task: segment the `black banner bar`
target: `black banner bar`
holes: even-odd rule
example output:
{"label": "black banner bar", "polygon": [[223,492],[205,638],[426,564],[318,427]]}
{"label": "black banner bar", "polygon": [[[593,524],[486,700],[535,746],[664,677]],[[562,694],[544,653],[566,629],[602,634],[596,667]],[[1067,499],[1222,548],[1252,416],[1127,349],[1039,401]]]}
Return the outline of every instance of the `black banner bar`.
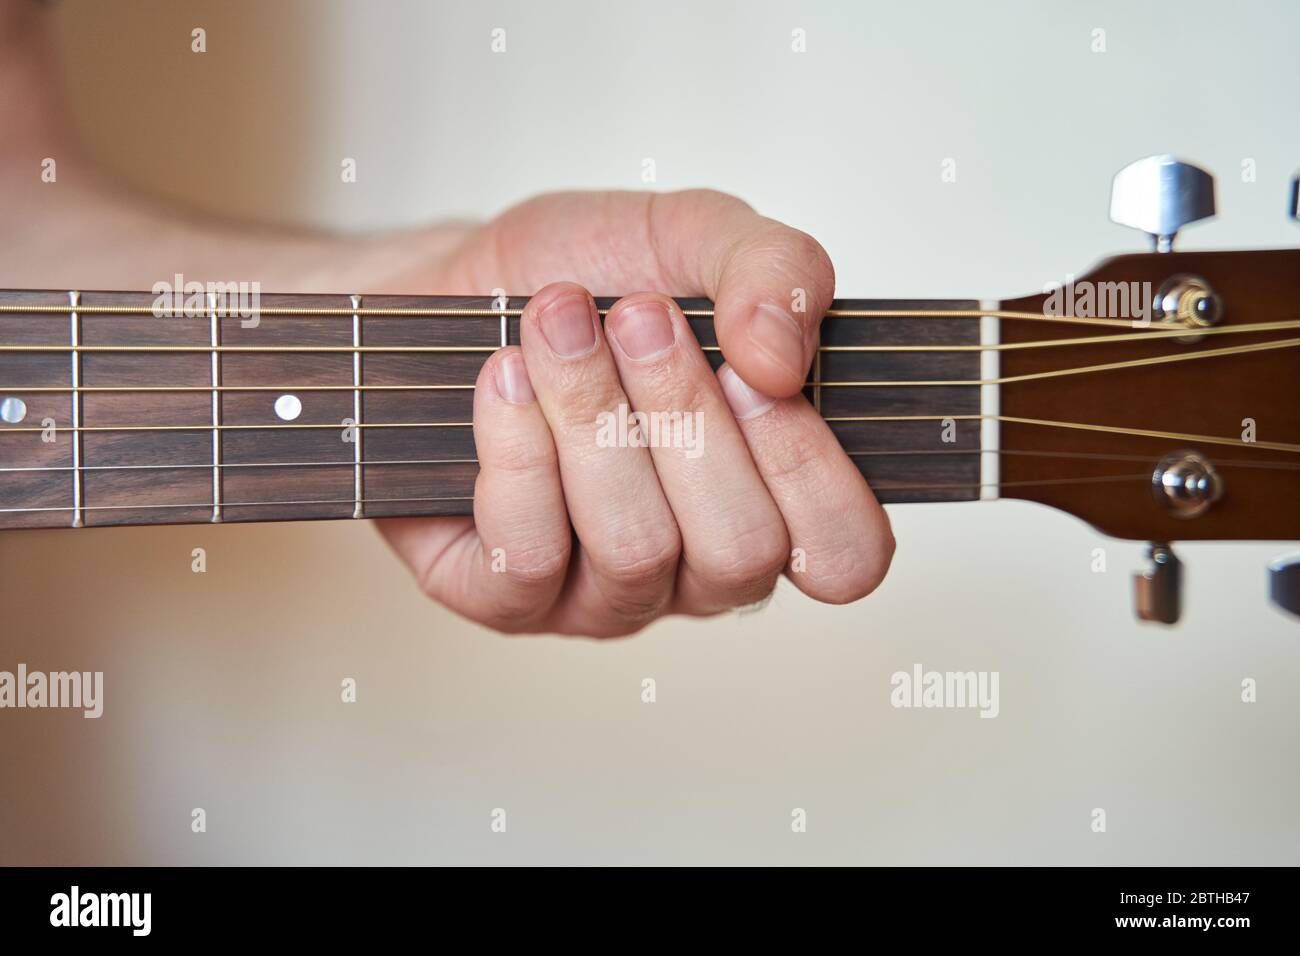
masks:
{"label": "black banner bar", "polygon": [[434,873],[419,869],[300,869],[192,868],[118,869],[0,869],[0,915],[6,940],[74,938],[78,942],[153,940],[203,943],[276,940],[403,939],[413,930],[485,932],[493,942],[511,930],[537,930],[538,941],[566,926],[587,935],[606,927],[611,942],[630,933],[667,944],[679,929],[695,925],[733,941],[752,935],[770,943],[785,935],[805,942],[841,930],[862,941],[883,930],[916,929],[918,942],[1107,938],[1182,944],[1196,938],[1231,945],[1256,933],[1289,933],[1294,923],[1296,872],[1290,869],[1057,869],[743,870],[677,869],[621,870],[598,873],[577,869],[543,877],[534,871]]}

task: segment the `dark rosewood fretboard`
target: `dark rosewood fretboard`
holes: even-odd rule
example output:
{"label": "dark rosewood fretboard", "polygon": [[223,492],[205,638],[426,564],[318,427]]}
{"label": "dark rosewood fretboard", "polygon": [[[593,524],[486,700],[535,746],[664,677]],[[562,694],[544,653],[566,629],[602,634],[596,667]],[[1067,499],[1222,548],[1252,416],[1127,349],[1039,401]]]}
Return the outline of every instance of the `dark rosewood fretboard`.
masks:
{"label": "dark rosewood fretboard", "polygon": [[[487,297],[363,296],[358,310],[347,295],[262,295],[258,326],[247,329],[239,316],[156,317],[150,293],[83,292],[74,313],[67,292],[0,292],[0,375],[0,399],[17,422],[0,420],[0,528],[470,514],[477,465],[470,422],[475,375],[492,349],[519,341],[517,316],[395,315],[401,309],[490,310],[498,303]],[[980,422],[980,397],[977,385],[812,385],[806,390],[884,502],[971,500],[980,497]],[[815,383],[980,379],[979,351],[863,352],[822,350],[808,380]],[[822,346],[979,344],[979,318],[832,317],[823,324]],[[975,302],[840,300],[831,309],[977,309]],[[715,366],[721,363],[710,316],[691,317],[694,332]],[[299,399],[302,413],[288,422],[276,416],[275,401],[284,394]],[[941,442],[941,418],[954,417],[955,441]],[[360,441],[344,441],[344,419],[358,420]],[[685,310],[712,308],[704,300],[681,300]],[[145,314],[98,311],[131,306]],[[527,299],[514,298],[507,311],[520,309]],[[59,311],[24,311],[36,305]]]}

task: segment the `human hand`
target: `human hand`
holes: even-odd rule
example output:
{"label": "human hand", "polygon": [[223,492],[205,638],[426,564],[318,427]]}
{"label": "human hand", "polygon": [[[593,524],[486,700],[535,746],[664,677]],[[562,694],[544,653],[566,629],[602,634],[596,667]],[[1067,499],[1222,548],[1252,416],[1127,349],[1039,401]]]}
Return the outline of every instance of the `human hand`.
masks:
{"label": "human hand", "polygon": [[[760,216],[736,198],[705,190],[679,193],[569,193],[544,196],[512,209],[474,233],[435,276],[447,293],[501,288],[534,293],[520,321],[522,346],[499,350],[484,364],[474,391],[474,432],[480,466],[472,518],[384,519],[381,529],[428,595],[473,620],[505,632],[554,632],[594,636],[628,635],[664,614],[710,615],[755,602],[769,594],[783,568],[802,592],[824,602],[849,603],[873,591],[887,571],[894,545],[887,517],[824,421],[800,394],[817,343],[817,327],[833,296],[834,276],[828,256],[810,236]],[[698,453],[684,447],[601,447],[601,413],[616,413],[621,403],[636,411],[695,415],[703,427]],[[718,339],[729,363],[715,375],[671,295],[713,298]],[[622,298],[609,312],[602,330],[588,288],[599,294],[654,289]],[[791,310],[796,290],[804,290],[807,310]],[[805,557],[791,568],[795,548]]]}

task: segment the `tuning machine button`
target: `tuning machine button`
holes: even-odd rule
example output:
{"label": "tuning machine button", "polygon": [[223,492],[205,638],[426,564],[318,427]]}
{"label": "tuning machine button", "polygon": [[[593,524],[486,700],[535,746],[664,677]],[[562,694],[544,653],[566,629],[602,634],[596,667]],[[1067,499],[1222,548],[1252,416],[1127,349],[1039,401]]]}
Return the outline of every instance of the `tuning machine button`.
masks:
{"label": "tuning machine button", "polygon": [[1167,455],[1159,461],[1152,475],[1153,496],[1177,518],[1196,518],[1203,514],[1224,496],[1224,482],[1212,463],[1202,455],[1194,451],[1178,451]]}
{"label": "tuning machine button", "polygon": [[1279,557],[1268,566],[1270,598],[1273,603],[1283,610],[1300,617],[1300,553]]}
{"label": "tuning machine button", "polygon": [[1157,252],[1170,252],[1178,230],[1184,226],[1215,215],[1215,193],[1213,177],[1204,170],[1168,155],[1160,155],[1139,160],[1125,167],[1116,174],[1112,183],[1110,217],[1116,223],[1138,229],[1150,235]]}
{"label": "tuning machine button", "polygon": [[1220,323],[1223,313],[1222,301],[1205,280],[1199,277],[1190,275],[1177,275],[1162,285],[1156,296],[1156,310],[1161,321],[1178,322],[1192,328],[1208,328]]}
{"label": "tuning machine button", "polygon": [[1134,575],[1135,607],[1137,617],[1143,621],[1172,625],[1178,622],[1181,612],[1182,563],[1168,544],[1151,543],[1147,553],[1147,567]]}
{"label": "tuning machine button", "polygon": [[[1194,332],[1218,325],[1222,321],[1224,309],[1222,300],[1205,279],[1192,275],[1180,274],[1172,277],[1162,284],[1155,295],[1153,306],[1153,318],[1162,324],[1181,325]],[[1203,340],[1204,336],[1199,334],[1176,337],[1180,344],[1192,344]]]}

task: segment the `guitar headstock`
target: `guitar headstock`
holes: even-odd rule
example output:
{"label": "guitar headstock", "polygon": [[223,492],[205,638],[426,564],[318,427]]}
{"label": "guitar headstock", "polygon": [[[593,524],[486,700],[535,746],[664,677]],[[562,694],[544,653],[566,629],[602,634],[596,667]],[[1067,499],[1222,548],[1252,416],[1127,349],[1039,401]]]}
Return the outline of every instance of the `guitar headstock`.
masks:
{"label": "guitar headstock", "polygon": [[[1153,568],[1138,588],[1152,620],[1176,619],[1177,562],[1166,545],[1175,540],[1300,538],[1300,249],[1217,252],[1172,252],[1173,237],[1183,225],[1213,214],[1213,180],[1203,171],[1163,156],[1134,163],[1116,177],[1111,218],[1150,233],[1157,251],[1113,257],[1064,287],[1002,303],[1002,310],[1027,313],[1025,318],[1001,321],[1000,381],[1000,480],[1002,496],[1039,502],[1075,515],[1112,537],[1153,541]],[[1293,180],[1290,215],[1298,215]]]}

